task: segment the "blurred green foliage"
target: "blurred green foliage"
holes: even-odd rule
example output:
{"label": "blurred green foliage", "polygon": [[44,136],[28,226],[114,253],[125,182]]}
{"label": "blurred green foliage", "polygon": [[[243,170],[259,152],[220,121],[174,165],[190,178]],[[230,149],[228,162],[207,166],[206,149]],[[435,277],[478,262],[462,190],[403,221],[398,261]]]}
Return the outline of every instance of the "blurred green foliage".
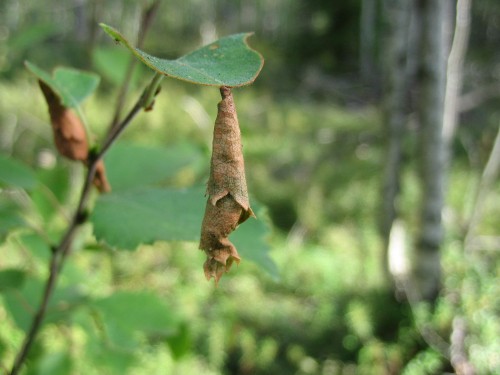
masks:
{"label": "blurred green foliage", "polygon": [[[50,311],[48,322],[30,361],[37,371],[70,371],[138,374],[160,368],[172,373],[251,373],[260,374],[283,373],[317,374],[368,373],[435,373],[449,369],[449,361],[422,339],[420,329],[433,329],[447,341],[453,317],[459,311],[470,321],[471,357],[478,369],[490,374],[496,366],[498,320],[495,311],[498,300],[494,279],[499,267],[497,258],[485,258],[489,253],[476,253],[472,262],[463,256],[458,235],[452,232],[444,250],[445,290],[435,309],[413,315],[409,306],[396,301],[385,284],[380,265],[380,241],[376,232],[375,212],[381,158],[378,114],[374,107],[353,112],[329,105],[274,101],[268,94],[247,90],[235,90],[235,99],[239,109],[250,188],[255,198],[266,204],[277,228],[271,238],[272,255],[280,270],[280,281],[276,281],[245,260],[222,281],[218,289],[205,282],[200,266],[203,260],[194,243],[148,245],[131,254],[102,249],[97,252],[87,229],[79,238],[78,247],[66,266],[59,291]],[[149,152],[156,155],[166,169],[146,173],[145,181],[166,181],[176,187],[204,183],[207,173],[210,126],[193,119],[186,111],[187,98],[197,101],[214,119],[217,93],[203,88],[196,97],[189,88],[171,82],[158,99],[155,110],[139,118],[124,135],[127,142],[140,141],[143,146],[124,142],[109,154],[110,164],[130,163],[131,172]],[[49,135],[40,137],[48,128],[41,97],[35,85],[7,85],[16,104],[17,128],[24,124],[23,138],[9,144],[13,153],[34,165],[39,179],[34,202],[41,217],[28,217],[25,224],[35,228],[43,223],[55,234],[64,226],[68,208],[60,203],[73,201],[80,176],[72,172],[73,183],[61,169],[39,165],[40,153],[53,153]],[[9,364],[22,335],[16,325],[16,301],[34,301],[49,250],[41,239],[20,229],[10,233],[1,250],[6,255],[1,263],[11,286],[21,271],[29,281],[20,291],[4,293],[0,334],[5,361]],[[137,305],[168,302],[164,315],[174,323],[172,331],[158,332],[135,334],[132,328],[146,319],[117,302],[117,316],[133,322],[109,326],[99,301],[115,301],[113,290],[127,303],[144,298]],[[450,204],[456,215],[463,215],[463,204],[474,175],[464,180],[464,166],[459,164],[450,177],[454,188]],[[95,126],[105,114],[110,98],[104,95],[87,106],[89,123]],[[137,184],[116,170],[110,174],[117,187]],[[179,173],[171,174],[169,157],[184,154],[186,149],[196,151],[185,161],[174,157]],[[495,200],[485,214],[485,231],[495,220]],[[24,90],[32,91],[33,103],[26,103],[20,94]],[[31,137],[35,147],[28,149],[21,146]],[[121,155],[128,147],[132,153],[130,162]],[[404,184],[416,184],[410,170]],[[80,168],[60,160],[65,170]],[[171,148],[161,152],[160,144],[172,144]],[[132,155],[143,147],[136,160]],[[158,146],[144,146],[147,140]],[[159,328],[170,327],[160,322]]]}
{"label": "blurred green foliage", "polygon": [[[201,267],[204,257],[193,242],[163,242],[142,246],[135,252],[118,252],[96,239],[90,226],[84,227],[64,269],[43,330],[29,358],[26,374],[322,374],[439,374],[453,371],[447,351],[454,317],[460,314],[468,324],[466,349],[479,374],[493,374],[499,372],[499,261],[497,244],[500,206],[498,181],[488,197],[478,230],[484,241],[473,252],[464,252],[463,237],[474,201],[476,189],[499,120],[496,97],[482,109],[466,113],[454,147],[455,157],[449,178],[446,215],[447,235],[442,253],[443,291],[435,306],[409,304],[396,299],[381,270],[382,246],[377,230],[377,212],[384,147],[380,110],[375,101],[367,100],[363,88],[353,89],[359,82],[328,81],[327,95],[308,84],[306,65],[319,65],[327,71],[355,73],[357,13],[360,2],[257,1],[254,9],[240,1],[189,1],[165,4],[144,47],[172,59],[194,48],[214,24],[221,35],[256,29],[255,46],[267,57],[266,68],[254,87],[234,90],[242,131],[250,194],[265,207],[257,212],[257,233],[266,233],[266,241],[247,232],[238,247],[248,244],[250,238],[271,247],[272,265],[262,272],[264,261],[248,248],[241,264],[222,279],[218,289],[205,281]],[[55,155],[45,104],[33,78],[21,67],[26,57],[44,67],[64,65],[95,70],[104,77],[99,92],[84,104],[86,120],[96,138],[101,138],[112,116],[115,89],[124,75],[129,60],[88,25],[76,28],[80,8],[43,2],[7,0],[0,2],[0,152],[0,209],[0,367],[9,368],[22,340],[26,325],[46,275],[51,244],[57,241],[68,220],[82,181],[82,168]],[[153,111],[137,118],[108,156],[110,178],[118,194],[147,185],[169,186],[176,189],[205,184],[208,174],[210,139],[218,98],[217,89],[192,87],[167,79]],[[474,89],[495,78],[494,63],[499,50],[487,47],[499,36],[498,23],[492,21],[499,10],[495,0],[484,0],[474,10],[475,19],[488,21],[488,30],[473,29],[473,63],[467,74],[466,89]],[[83,8],[89,18],[97,11],[100,20],[117,26],[129,36],[137,32],[140,2],[111,0],[102,8],[96,0],[89,3],[98,8]],[[412,208],[418,197],[416,167],[410,162],[404,173],[401,209],[410,231],[417,218]],[[149,73],[139,67],[131,98],[138,94]],[[160,162],[141,169],[142,162],[151,158]],[[406,146],[409,151],[416,147],[411,136]],[[103,61],[118,62],[111,71]]]}

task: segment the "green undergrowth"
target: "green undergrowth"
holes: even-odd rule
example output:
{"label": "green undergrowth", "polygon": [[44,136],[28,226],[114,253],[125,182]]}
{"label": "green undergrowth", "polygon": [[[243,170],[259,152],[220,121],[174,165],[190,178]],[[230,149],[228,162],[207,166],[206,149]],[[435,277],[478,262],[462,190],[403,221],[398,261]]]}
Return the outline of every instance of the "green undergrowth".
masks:
{"label": "green undergrowth", "polygon": [[[28,362],[30,374],[322,374],[438,374],[452,371],[445,353],[440,352],[439,341],[427,340],[426,331],[448,343],[453,319],[458,313],[466,319],[470,334],[466,346],[479,373],[493,374],[498,367],[498,284],[494,280],[499,271],[498,256],[486,247],[464,256],[462,227],[471,209],[479,171],[469,172],[468,166],[458,162],[452,169],[445,222],[449,229],[443,252],[443,292],[435,308],[398,301],[387,287],[381,268],[381,242],[377,232],[377,210],[383,158],[380,118],[376,109],[364,107],[348,110],[331,105],[276,98],[268,92],[242,88],[233,90],[243,135],[245,161],[251,199],[265,208],[259,219],[266,221],[266,209],[274,228],[267,238],[280,277],[276,278],[246,258],[221,279],[218,289],[204,279],[202,268],[204,256],[195,242],[155,243],[131,252],[110,249],[96,241],[89,225],[84,226],[76,241],[76,248],[65,267],[41,335]],[[34,82],[22,78],[15,84],[0,84],[0,150],[35,168],[37,177],[53,192],[45,195],[42,188],[30,203],[23,192],[2,190],[0,208],[4,209],[13,193],[16,202],[35,207],[39,216],[23,217],[35,228],[44,223],[50,241],[55,241],[64,226],[82,180],[82,167],[55,157],[45,106]],[[177,188],[204,185],[208,176],[210,141],[219,93],[213,88],[196,89],[167,80],[152,112],[139,116],[122,135],[126,144],[172,148],[187,143],[197,154],[189,163],[177,165],[165,182]],[[12,362],[27,323],[22,314],[38,297],[46,272],[50,249],[32,229],[0,231],[5,240],[0,248],[0,281],[8,280],[0,294],[0,363],[7,368]],[[89,125],[97,137],[104,133],[114,101],[104,90],[84,104]],[[400,202],[410,233],[417,217],[410,209],[418,198],[415,171],[410,162],[404,174],[405,194]],[[498,232],[498,184],[488,198],[478,232],[491,236]],[[112,178],[128,186],[151,182],[151,175],[142,180],[126,180],[126,170]],[[54,214],[53,197],[65,202]]]}

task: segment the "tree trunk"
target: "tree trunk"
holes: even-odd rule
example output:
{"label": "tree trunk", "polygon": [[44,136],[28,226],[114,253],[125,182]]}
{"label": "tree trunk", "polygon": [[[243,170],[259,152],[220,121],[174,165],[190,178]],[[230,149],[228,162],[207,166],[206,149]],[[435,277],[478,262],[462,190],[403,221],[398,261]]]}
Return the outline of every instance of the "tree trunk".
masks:
{"label": "tree trunk", "polygon": [[455,30],[450,54],[448,58],[443,120],[443,137],[445,156],[445,167],[450,164],[452,151],[451,146],[458,123],[458,118],[459,112],[458,103],[461,93],[463,77],[463,66],[467,49],[470,31],[470,16],[471,0],[458,0],[456,7],[456,15]]}
{"label": "tree trunk", "polygon": [[360,27],[360,71],[363,81],[367,83],[371,83],[374,76],[374,70],[376,31],[376,10],[377,0],[362,0],[361,4]]}
{"label": "tree trunk", "polygon": [[434,0],[417,0],[417,10],[421,25],[421,44],[419,50],[419,60],[416,83],[418,92],[416,111],[420,127],[420,178],[421,184],[420,225],[417,238],[413,272],[413,286],[417,295],[426,300],[434,300],[438,295],[440,288],[441,269],[440,264],[440,248],[443,236],[443,230],[441,218],[443,203],[444,154],[442,131],[444,92],[443,20],[443,2]]}
{"label": "tree trunk", "polygon": [[394,222],[398,215],[396,202],[400,189],[400,183],[403,154],[402,144],[406,131],[406,126],[408,114],[408,83],[407,66],[409,27],[411,8],[411,0],[384,0],[383,14],[386,15],[386,35],[384,39],[385,60],[382,65],[386,67],[385,76],[385,101],[384,105],[385,129],[387,142],[382,189],[382,202],[380,222],[380,231],[383,239],[384,247],[383,265],[387,279],[392,280],[391,273],[388,267],[389,263],[388,254],[390,232]]}

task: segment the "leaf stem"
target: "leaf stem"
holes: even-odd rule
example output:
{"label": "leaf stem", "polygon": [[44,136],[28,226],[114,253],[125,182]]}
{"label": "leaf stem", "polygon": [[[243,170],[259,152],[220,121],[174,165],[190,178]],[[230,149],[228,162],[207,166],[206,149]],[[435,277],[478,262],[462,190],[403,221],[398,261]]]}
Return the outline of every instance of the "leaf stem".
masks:
{"label": "leaf stem", "polygon": [[[96,172],[96,168],[98,163],[127,126],[143,107],[144,101],[144,95],[152,84],[150,84],[122,122],[118,124],[114,132],[108,136],[103,145],[98,153],[90,158],[84,184],[82,189],[77,207],[73,215],[66,231],[59,243],[54,249],[50,259],[49,272],[41,302],[34,316],[29,329],[25,337],[21,347],[16,357],[12,368],[9,375],[17,375],[19,372],[39,331],[44,319],[50,299],[55,289],[56,284],[66,258],[70,252],[76,232],[80,225],[86,221],[85,213],[92,186],[92,182]],[[154,78],[152,82],[156,82]]]}

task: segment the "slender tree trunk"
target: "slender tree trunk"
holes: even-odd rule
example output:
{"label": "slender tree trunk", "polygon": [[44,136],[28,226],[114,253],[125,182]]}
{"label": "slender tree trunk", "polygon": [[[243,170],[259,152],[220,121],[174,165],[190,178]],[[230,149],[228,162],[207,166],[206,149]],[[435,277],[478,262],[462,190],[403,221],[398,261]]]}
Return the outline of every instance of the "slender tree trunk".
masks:
{"label": "slender tree trunk", "polygon": [[360,71],[362,79],[367,83],[371,83],[374,77],[375,59],[376,26],[377,0],[362,0],[361,4],[360,27]]}
{"label": "slender tree trunk", "polygon": [[434,300],[439,293],[441,274],[440,249],[443,236],[443,230],[441,217],[443,204],[444,150],[443,146],[442,129],[444,94],[444,68],[443,43],[444,39],[442,35],[444,18],[442,1],[430,0],[417,0],[417,9],[422,23],[421,42],[419,53],[419,63],[417,73],[418,98],[416,104],[416,111],[420,127],[420,156],[420,179],[421,183],[420,226],[417,237],[412,287],[416,288],[417,295],[426,300]]}
{"label": "slender tree trunk", "polygon": [[456,7],[456,15],[455,30],[451,50],[448,58],[443,120],[443,137],[445,156],[445,167],[450,164],[452,151],[451,146],[458,123],[458,119],[459,111],[458,104],[462,88],[463,74],[463,66],[467,49],[470,31],[470,16],[471,0],[458,0]]}
{"label": "slender tree trunk", "polygon": [[408,83],[407,66],[409,27],[411,8],[411,0],[383,0],[383,13],[386,17],[386,30],[384,54],[385,58],[383,65],[386,69],[385,74],[385,132],[387,141],[383,180],[382,202],[380,222],[380,229],[384,244],[383,266],[388,279],[392,280],[391,271],[388,267],[389,263],[388,254],[390,232],[394,221],[398,216],[396,200],[399,194],[403,152],[403,139],[405,135],[408,115]]}

